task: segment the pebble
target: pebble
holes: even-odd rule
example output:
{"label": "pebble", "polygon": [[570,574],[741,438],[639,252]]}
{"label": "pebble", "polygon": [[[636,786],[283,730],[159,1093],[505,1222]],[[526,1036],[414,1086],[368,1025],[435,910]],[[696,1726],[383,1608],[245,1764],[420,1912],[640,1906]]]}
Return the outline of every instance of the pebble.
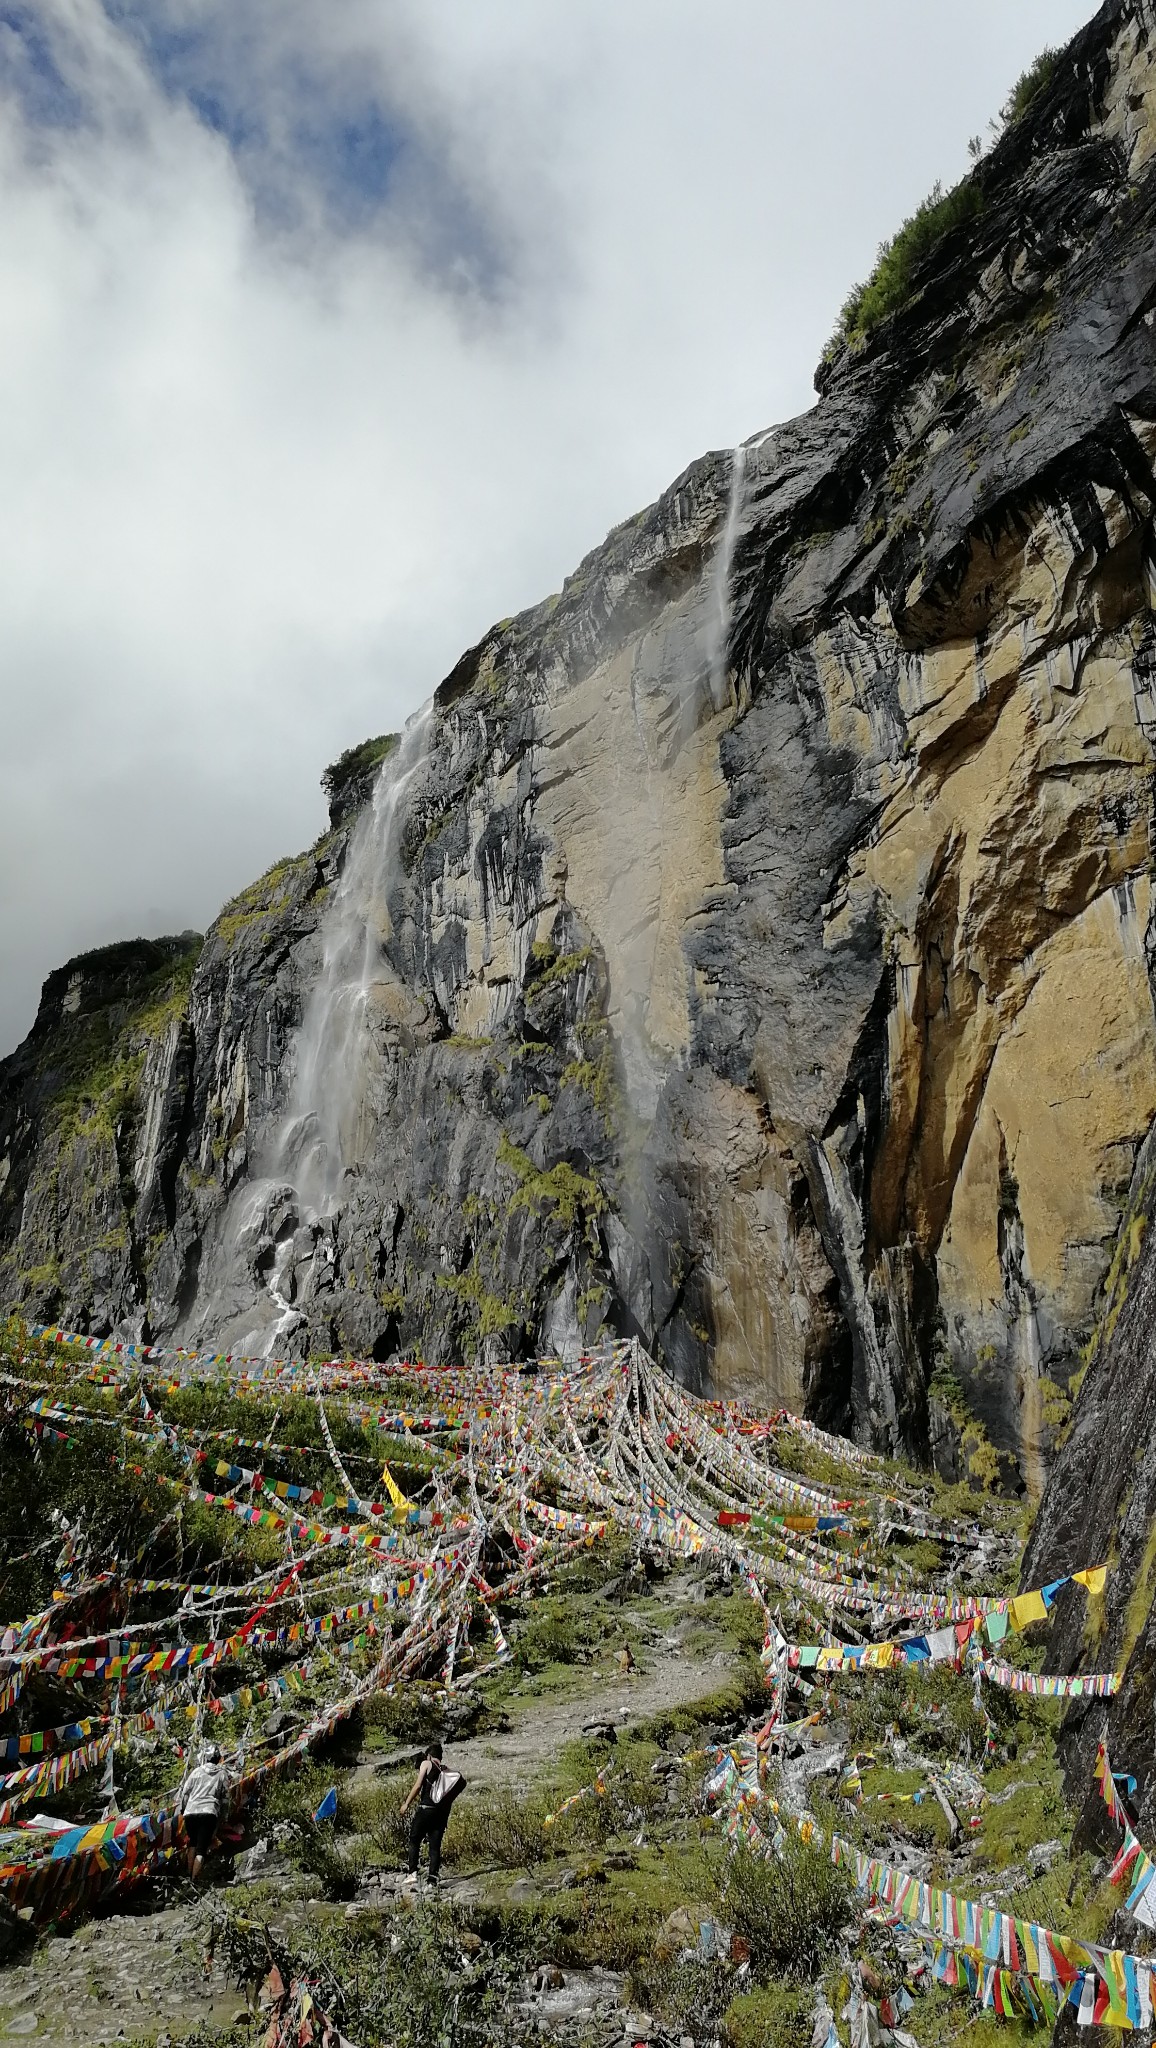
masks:
{"label": "pebble", "polygon": [[34,2034],[37,2030],[39,2025],[39,2019],[36,2011],[28,2010],[17,2014],[9,2020],[5,2028],[5,2034],[10,2035],[21,2036]]}

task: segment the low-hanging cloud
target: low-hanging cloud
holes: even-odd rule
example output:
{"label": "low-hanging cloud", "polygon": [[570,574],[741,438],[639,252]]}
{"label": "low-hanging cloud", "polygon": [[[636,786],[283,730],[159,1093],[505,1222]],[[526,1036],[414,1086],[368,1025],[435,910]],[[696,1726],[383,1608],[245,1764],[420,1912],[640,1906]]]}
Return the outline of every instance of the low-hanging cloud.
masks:
{"label": "low-hanging cloud", "polygon": [[909,0],[741,0],[710,10],[691,0],[589,0],[572,9],[523,0],[380,0],[42,0],[0,6],[0,351],[7,402],[0,412],[0,641],[6,697],[1,773],[0,1047],[28,1028],[42,976],[71,952],[124,935],[204,925],[227,894],[324,825],[319,772],[347,744],[400,723],[489,622],[555,589],[583,552],[706,447],[725,445],[811,403],[810,373],[845,291],[935,178],[959,175],[967,143],[1041,45],[1072,33],[1087,9],[1055,0],[975,0],[964,39],[952,14]]}

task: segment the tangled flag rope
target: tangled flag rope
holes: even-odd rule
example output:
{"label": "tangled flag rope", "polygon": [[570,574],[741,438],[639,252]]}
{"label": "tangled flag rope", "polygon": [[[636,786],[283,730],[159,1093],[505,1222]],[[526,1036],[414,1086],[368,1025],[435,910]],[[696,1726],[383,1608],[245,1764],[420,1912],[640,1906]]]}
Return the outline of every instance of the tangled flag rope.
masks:
{"label": "tangled flag rope", "polygon": [[[633,1339],[568,1363],[443,1369],[336,1359],[322,1364],[162,1349],[35,1326],[0,1386],[8,1419],[22,1425],[42,1460],[77,1442],[159,1498],[163,1527],[192,1508],[262,1532],[261,1570],[239,1583],[145,1577],[147,1558],[93,1556],[82,1529],[64,1529],[54,1600],[0,1633],[0,1713],[21,1706],[24,1724],[0,1739],[0,1897],[36,1920],[55,1919],[166,1864],[184,1845],[171,1797],[157,1810],[46,1831],[20,1823],[19,1814],[143,1742],[172,1741],[178,1777],[181,1735],[290,1692],[313,1695],[312,1717],[270,1747],[237,1735],[236,1808],[372,1697],[417,1680],[460,1691],[510,1657],[499,1611],[613,1533],[674,1560],[704,1561],[739,1580],[760,1612],[768,1720],[758,1736],[716,1758],[709,1785],[730,1837],[774,1854],[785,1824],[763,1786],[768,1749],[817,1714],[788,1720],[788,1698],[839,1678],[905,1666],[969,1668],[980,1684],[1052,1694],[1110,1693],[1116,1673],[1047,1677],[989,1655],[1050,1612],[1067,1578],[1018,1596],[961,1590],[956,1583],[920,1584],[902,1554],[904,1540],[929,1537],[961,1555],[983,1551],[981,1530],[938,1521],[925,1491],[898,1483],[876,1455],[786,1413],[762,1416],[745,1403],[698,1400],[672,1381]],[[967,1987],[998,2011],[1016,2003],[1002,1980],[1022,1981],[1043,2014],[1076,1982],[1122,2026],[1150,2008],[1150,1979],[1133,1958],[1067,1940],[920,1885],[835,1837],[830,1848],[880,1909],[932,1944],[935,1976]],[[301,1446],[255,1437],[179,1424],[173,1399],[190,1387],[283,1409],[295,1399],[309,1404],[320,1441]],[[72,1718],[27,1726],[46,1681],[72,1694]],[[381,1471],[380,1486],[358,1494],[349,1467]],[[1104,1566],[1071,1574],[1089,1593],[1103,1590]],[[814,1468],[839,1472],[851,1491],[803,1475]],[[359,1454],[337,1444],[359,1431],[377,1443]],[[399,1458],[412,1500],[388,1469]]]}

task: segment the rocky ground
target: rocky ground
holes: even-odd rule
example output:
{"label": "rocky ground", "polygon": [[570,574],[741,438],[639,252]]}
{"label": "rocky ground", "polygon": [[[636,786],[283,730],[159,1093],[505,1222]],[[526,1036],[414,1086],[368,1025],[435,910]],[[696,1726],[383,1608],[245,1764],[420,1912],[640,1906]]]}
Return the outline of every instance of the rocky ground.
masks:
{"label": "rocky ground", "polygon": [[[567,2048],[613,2048],[630,2041],[744,2048],[805,2048],[819,1999],[845,2000],[850,1955],[873,1955],[879,1986],[898,1981],[903,1967],[842,1892],[811,1961],[804,1946],[823,1901],[796,1900],[775,1968],[731,1942],[746,1910],[723,1873],[722,1845],[701,1801],[704,1746],[758,1722],[759,1691],[750,1602],[716,1577],[688,1570],[663,1577],[553,1588],[548,1623],[531,1611],[513,1629],[514,1659],[447,1710],[417,1690],[402,1717],[369,1718],[352,1750],[314,1760],[249,1816],[244,1838],[214,1858],[198,1895],[183,1876],[164,1877],[106,1917],[43,1938],[0,1969],[0,2038],[66,2043],[246,2041],[269,2020],[259,2005],[262,1974],[271,1956],[309,1957],[323,2004],[327,1971],[382,1989],[400,1959],[463,1989],[503,1957],[503,2042],[542,2040]],[[982,1742],[967,1679],[940,1673],[933,1678],[870,1674],[840,1682],[818,1726],[801,1730],[783,1758],[777,1793],[918,1875],[946,1880],[968,1897],[1101,1934],[1118,1904],[1093,1845],[1072,1836],[1078,1808],[1065,1805],[1054,1749],[1060,1714],[1049,1702],[999,1701],[999,1745],[983,1776],[985,1803],[974,1811],[954,1792],[945,1810],[926,1788],[935,1772],[977,1760]],[[396,1806],[433,1725],[469,1783],[448,1828],[443,1882],[437,1894],[400,1886],[404,1847]],[[957,1995],[931,1993],[906,2021],[922,2048],[934,2048],[992,2026]],[[326,1830],[309,1826],[309,1816],[328,1783],[339,1787],[339,1813]],[[859,1755],[865,1796],[857,1808],[838,1795],[848,1757]],[[546,1821],[566,1794],[587,1787],[569,1820]],[[436,2041],[409,2018],[398,2026],[400,2043]],[[589,1790],[596,1769],[605,1769],[608,1796],[600,1805]],[[1014,2043],[1021,2023],[998,2023]]]}
{"label": "rocky ground", "polygon": [[[184,1878],[165,1879],[124,1910],[45,1940],[0,1970],[0,2038],[102,2044],[130,2038],[164,2045],[203,2025],[221,2029],[250,2016],[246,1997],[210,1951],[215,1914],[222,1902],[256,1905],[272,1927],[300,1934],[302,1924],[423,1908],[399,1891],[401,1849],[386,1863],[370,1835],[352,1835],[359,1868],[354,1899],[329,1901],[292,1852],[292,1823],[256,1819],[247,1852],[216,1860],[199,1895]],[[586,1664],[555,1664],[501,1686],[501,1713],[487,1732],[447,1742],[447,1752],[475,1795],[488,1791],[525,1794],[555,1780],[559,1760],[589,1726],[626,1731],[661,1714],[708,1704],[725,1688],[737,1654],[730,1638],[709,1657],[684,1653],[686,1634],[703,1634],[703,1587],[676,1580],[622,1609],[614,1602],[613,1639],[623,1645]],[[560,1971],[546,1954],[526,1982],[527,2008],[548,2032],[599,2016],[622,2015],[612,2038],[621,2039],[627,2014],[633,2039],[646,2030],[645,2019],[627,2001],[625,1972],[602,1969]],[[470,1795],[448,1831],[442,1896],[447,1903],[478,1909],[496,1886],[515,1905],[573,1888],[583,1860],[557,1858],[536,1882],[505,1867],[477,1868],[478,1855],[454,1848]],[[353,1762],[329,1773],[355,1801],[382,1790],[394,1804],[423,1748],[419,1742],[366,1746]]]}

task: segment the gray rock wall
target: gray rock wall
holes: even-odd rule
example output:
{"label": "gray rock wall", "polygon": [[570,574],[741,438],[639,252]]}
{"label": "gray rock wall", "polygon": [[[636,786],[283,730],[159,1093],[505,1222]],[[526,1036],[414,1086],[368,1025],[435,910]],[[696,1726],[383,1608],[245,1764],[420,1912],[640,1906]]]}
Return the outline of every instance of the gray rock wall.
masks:
{"label": "gray rock wall", "polygon": [[[207,939],[186,997],[117,1024],[119,1051],[64,1117],[27,1047],[0,1071],[0,1293],[36,1314],[215,1346],[524,1354],[634,1327],[686,1382],[790,1405],[957,1468],[1039,1488],[1099,1311],[1136,1153],[1156,1114],[1156,1043],[1150,982],[1156,411],[1156,70],[1150,0],[1111,0],[977,173],[977,212],[928,258],[903,309],[823,366],[816,408],[730,455],[708,455],[586,559],[558,596],[490,633],[437,689],[427,723],[387,761],[369,809],[341,808],[332,834],[228,905]],[[351,929],[350,1011],[316,1019]],[[65,1249],[86,1232],[87,1265]]]}

